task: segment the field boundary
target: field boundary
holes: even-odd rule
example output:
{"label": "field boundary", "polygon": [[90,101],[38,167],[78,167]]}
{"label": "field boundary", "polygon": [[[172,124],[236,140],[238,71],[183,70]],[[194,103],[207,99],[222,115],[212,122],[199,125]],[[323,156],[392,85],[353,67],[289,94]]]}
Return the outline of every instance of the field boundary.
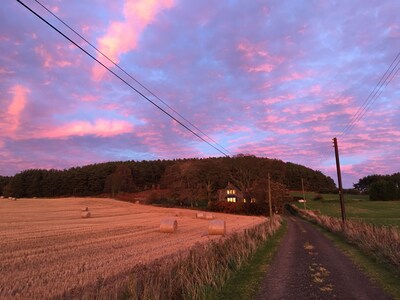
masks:
{"label": "field boundary", "polygon": [[220,290],[209,292],[211,293],[205,298],[209,300],[224,299],[253,299],[259,290],[261,281],[263,280],[270,264],[274,258],[281,241],[287,230],[287,222],[283,221],[282,225],[272,237],[264,242],[252,257],[249,262],[245,264],[227,280]]}
{"label": "field boundary", "polygon": [[199,244],[186,251],[163,259],[159,259],[146,265],[138,265],[132,272],[129,277],[129,281],[128,285],[123,293],[123,298],[128,299],[204,299],[210,290],[217,289],[221,287],[233,272],[239,269],[257,250],[262,244],[280,228],[282,220],[278,215],[271,222],[267,221],[252,228],[247,229],[240,233],[234,233],[217,241],[213,241],[209,244]]}

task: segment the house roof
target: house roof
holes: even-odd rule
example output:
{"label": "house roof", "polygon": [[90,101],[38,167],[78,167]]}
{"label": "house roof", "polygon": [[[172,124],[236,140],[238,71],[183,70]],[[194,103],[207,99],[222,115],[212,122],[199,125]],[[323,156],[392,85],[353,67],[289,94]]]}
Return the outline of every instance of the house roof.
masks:
{"label": "house roof", "polygon": [[225,189],[233,189],[241,191],[239,190],[241,189],[239,189],[230,182],[229,181]]}

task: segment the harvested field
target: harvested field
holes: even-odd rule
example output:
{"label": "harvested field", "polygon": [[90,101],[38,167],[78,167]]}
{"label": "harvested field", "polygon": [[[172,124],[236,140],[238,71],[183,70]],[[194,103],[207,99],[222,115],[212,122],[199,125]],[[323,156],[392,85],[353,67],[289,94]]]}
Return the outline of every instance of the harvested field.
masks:
{"label": "harvested field", "polygon": [[[213,239],[220,239],[220,236],[208,236],[207,231],[209,221],[196,218],[196,211],[183,209],[169,209],[128,203],[107,199],[85,198],[67,198],[63,199],[20,199],[16,202],[5,199],[0,199],[0,299],[51,298],[58,297],[71,290],[95,284],[103,279],[123,277],[137,264],[151,261],[191,247],[196,243],[206,243]],[[263,222],[266,218],[221,214],[216,213],[213,217],[225,221],[227,234],[245,229]],[[160,233],[160,221],[166,218],[175,218],[178,222],[178,230],[174,233]],[[91,214],[90,218],[81,218],[82,207],[88,207]]]}

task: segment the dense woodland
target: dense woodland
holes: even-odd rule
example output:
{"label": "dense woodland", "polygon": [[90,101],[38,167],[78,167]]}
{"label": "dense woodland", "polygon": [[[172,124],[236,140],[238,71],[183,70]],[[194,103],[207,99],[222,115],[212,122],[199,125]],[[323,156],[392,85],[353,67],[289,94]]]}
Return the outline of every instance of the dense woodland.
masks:
{"label": "dense woodland", "polygon": [[391,200],[400,200],[400,172],[389,175],[371,175],[361,178],[358,183],[354,184],[354,188],[360,192],[360,193],[369,194],[371,200],[380,200],[384,201]]}
{"label": "dense woodland", "polygon": [[24,197],[54,197],[77,196],[96,196],[102,194],[109,194],[114,196],[120,193],[128,193],[154,189],[168,189],[176,193],[174,197],[181,198],[195,197],[199,200],[211,201],[216,199],[218,189],[226,187],[227,183],[231,182],[244,192],[251,192],[267,178],[267,174],[270,173],[272,181],[283,185],[292,190],[300,190],[302,177],[307,191],[328,192],[336,189],[333,179],[319,172],[303,166],[275,159],[261,158],[249,155],[238,155],[230,157],[195,159],[111,162],[96,164],[62,170],[48,170],[36,169],[26,170],[11,177],[0,176],[0,193],[6,197],[10,196],[19,198]]}

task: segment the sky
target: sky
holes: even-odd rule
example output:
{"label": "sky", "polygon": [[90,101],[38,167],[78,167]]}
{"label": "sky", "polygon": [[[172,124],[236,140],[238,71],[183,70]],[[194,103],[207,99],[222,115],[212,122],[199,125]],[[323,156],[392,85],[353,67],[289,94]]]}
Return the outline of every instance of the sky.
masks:
{"label": "sky", "polygon": [[[332,138],[337,136],[344,187],[349,188],[361,178],[370,174],[391,174],[400,171],[400,102],[399,75],[400,27],[398,16],[400,0],[304,1],[262,1],[104,0],[71,1],[39,0],[43,5],[96,47],[135,79],[129,77],[33,0],[22,1],[129,84],[123,82],[16,1],[3,1],[0,18],[0,175],[13,175],[25,169],[61,169],[109,161],[144,160],[224,156],[220,152],[194,135],[147,100],[152,101],[215,147],[228,155],[249,154],[301,164],[320,171],[337,181],[335,159]],[[392,63],[392,80],[384,84],[375,97],[368,98]],[[358,119],[360,110],[367,104],[367,108]]]}

